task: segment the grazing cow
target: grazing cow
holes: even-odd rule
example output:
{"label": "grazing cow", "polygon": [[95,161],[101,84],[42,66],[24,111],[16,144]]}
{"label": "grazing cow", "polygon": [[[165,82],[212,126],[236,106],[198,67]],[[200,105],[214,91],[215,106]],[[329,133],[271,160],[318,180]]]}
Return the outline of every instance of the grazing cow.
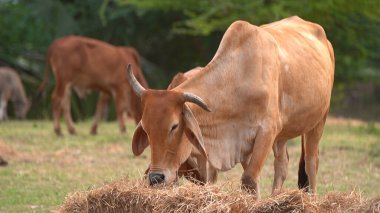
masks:
{"label": "grazing cow", "polygon": [[26,97],[24,89],[21,81],[16,71],[11,68],[7,67],[1,67],[0,70],[0,121],[8,118],[7,113],[7,105],[9,100],[11,100],[13,104],[14,109],[16,118],[20,119],[24,119],[30,107],[30,102]]}
{"label": "grazing cow", "polygon": [[308,187],[311,193],[316,193],[316,176],[319,162],[318,153],[318,145],[322,135],[325,122],[329,109],[334,76],[334,59],[333,48],[321,26],[305,21],[298,17],[292,17],[258,27],[243,21],[236,21],[227,30],[213,59],[197,74],[171,90],[147,90],[136,81],[129,65],[128,79],[136,94],[141,97],[143,108],[142,119],[136,128],[132,141],[132,150],[135,155],[140,155],[149,144],[151,151],[149,178],[151,184],[170,183],[176,180],[176,174],[181,164],[191,156],[196,158],[200,172],[207,175],[210,182],[217,171],[227,171],[240,162],[244,169],[241,181],[244,189],[260,197],[259,184],[260,174],[270,150],[273,149],[275,157],[274,167],[275,171],[272,194],[280,190],[287,175],[288,155],[285,143],[292,138],[302,135],[302,152],[299,169],[299,187]]}
{"label": "grazing cow", "polygon": [[[206,181],[205,174],[201,174],[198,168],[196,161],[193,157],[189,157],[184,163],[182,163],[178,171],[178,177],[182,177],[183,176],[187,179],[198,184],[204,184]],[[180,72],[175,75],[172,80],[167,89],[168,90],[172,89],[176,87],[190,78],[194,76],[194,75],[202,70],[202,67],[196,67],[184,73]],[[145,175],[147,175],[150,169],[150,167],[148,167],[145,172]]]}
{"label": "grazing cow", "polygon": [[147,83],[141,71],[140,67],[139,56],[136,50],[130,47],[114,46],[98,40],[76,36],[68,36],[54,41],[49,47],[47,57],[44,80],[41,84],[39,90],[41,93],[45,87],[49,78],[49,65],[52,67],[56,82],[55,88],[52,95],[52,102],[54,126],[55,134],[62,135],[59,121],[61,116],[62,110],[68,127],[70,135],[76,133],[70,111],[70,91],[72,86],[79,96],[84,96],[88,91],[93,90],[100,91],[100,96],[96,107],[96,111],[93,124],[91,130],[91,134],[96,134],[98,123],[102,116],[104,110],[111,97],[115,100],[116,110],[119,126],[122,133],[126,131],[124,116],[125,111],[132,116],[138,124],[142,114],[141,107],[141,101],[132,91],[125,76],[125,64],[130,63],[136,68],[134,74],[142,85],[147,86]]}

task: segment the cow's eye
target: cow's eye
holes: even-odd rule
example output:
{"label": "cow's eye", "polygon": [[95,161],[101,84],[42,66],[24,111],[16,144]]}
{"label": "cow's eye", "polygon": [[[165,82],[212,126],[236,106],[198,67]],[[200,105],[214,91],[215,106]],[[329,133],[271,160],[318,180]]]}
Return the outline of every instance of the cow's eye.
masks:
{"label": "cow's eye", "polygon": [[175,130],[178,126],[178,124],[175,124],[171,127],[170,132],[171,132]]}

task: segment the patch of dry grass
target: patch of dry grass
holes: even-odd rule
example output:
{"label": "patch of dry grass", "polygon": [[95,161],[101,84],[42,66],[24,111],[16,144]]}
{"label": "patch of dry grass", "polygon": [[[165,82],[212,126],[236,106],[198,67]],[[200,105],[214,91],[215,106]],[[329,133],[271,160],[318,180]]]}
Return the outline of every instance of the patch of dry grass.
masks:
{"label": "patch of dry grass", "polygon": [[58,212],[123,212],[205,212],[297,212],[380,212],[380,196],[371,200],[366,200],[361,197],[360,193],[354,192],[335,192],[329,193],[323,196],[310,195],[299,190],[292,190],[286,191],[278,195],[269,197],[261,200],[255,200],[254,196],[234,187],[227,183],[220,185],[213,185],[199,186],[194,184],[188,183],[178,186],[154,187],[150,187],[142,181],[131,181],[127,179],[123,179],[86,192],[76,192],[67,197],[64,203],[57,211]]}

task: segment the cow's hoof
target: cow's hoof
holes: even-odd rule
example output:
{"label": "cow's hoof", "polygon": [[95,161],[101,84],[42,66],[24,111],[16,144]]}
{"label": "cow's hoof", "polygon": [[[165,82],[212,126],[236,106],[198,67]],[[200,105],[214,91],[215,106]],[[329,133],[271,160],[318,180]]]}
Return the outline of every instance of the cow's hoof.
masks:
{"label": "cow's hoof", "polygon": [[62,137],[63,135],[61,129],[59,129],[55,128],[54,131],[57,136]]}
{"label": "cow's hoof", "polygon": [[77,135],[76,130],[74,129],[69,129],[69,134],[72,135]]}
{"label": "cow's hoof", "polygon": [[121,133],[126,134],[127,130],[126,132],[126,127],[121,127],[120,130]]}
{"label": "cow's hoof", "polygon": [[259,198],[259,190],[258,185],[251,177],[247,176],[243,176],[241,180],[242,184],[242,186],[241,186],[243,190],[249,193],[257,195],[256,196],[256,198]]}
{"label": "cow's hoof", "polygon": [[97,135],[97,127],[95,126],[93,126],[90,131],[90,134],[93,135]]}
{"label": "cow's hoof", "polygon": [[8,164],[9,163],[0,157],[0,166],[7,166]]}

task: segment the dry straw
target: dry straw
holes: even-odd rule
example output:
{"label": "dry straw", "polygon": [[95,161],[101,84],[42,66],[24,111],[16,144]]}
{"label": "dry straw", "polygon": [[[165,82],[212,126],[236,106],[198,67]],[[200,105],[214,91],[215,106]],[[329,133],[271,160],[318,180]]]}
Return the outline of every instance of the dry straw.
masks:
{"label": "dry straw", "polygon": [[283,212],[380,212],[380,197],[368,201],[363,199],[358,192],[333,192],[323,196],[311,196],[299,190],[292,190],[284,192],[279,195],[256,201],[253,196],[231,186],[232,184],[199,186],[191,183],[186,183],[180,186],[150,187],[142,181],[131,181],[127,179],[122,180],[107,184],[102,187],[85,192],[76,192],[68,196],[63,205],[56,211],[61,212],[154,212],[208,212]]}

